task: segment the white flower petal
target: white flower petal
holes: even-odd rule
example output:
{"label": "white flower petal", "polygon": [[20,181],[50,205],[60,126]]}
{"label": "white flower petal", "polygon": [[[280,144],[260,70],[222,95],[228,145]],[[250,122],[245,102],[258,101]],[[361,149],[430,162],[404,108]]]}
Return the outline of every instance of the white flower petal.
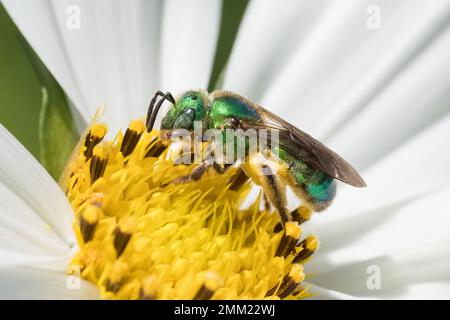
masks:
{"label": "white flower petal", "polygon": [[169,0],[164,2],[162,34],[161,37],[161,62],[160,71],[161,89],[169,90],[176,94],[189,89],[205,89],[208,85],[209,78],[212,67],[217,41],[218,33],[220,24],[221,0]]}
{"label": "white flower petal", "polygon": [[52,10],[50,1],[46,0],[25,0],[21,1],[11,0],[2,0],[2,3],[24,36],[54,76],[65,90],[66,93],[85,117],[87,113],[85,101],[75,77],[64,47],[63,41],[57,27],[54,14]]}
{"label": "white flower petal", "polygon": [[[160,83],[159,88],[163,91],[169,91],[176,96],[189,89],[207,89],[216,49],[220,23],[222,1],[218,0],[168,0],[164,2],[162,25],[160,53],[161,58],[159,71]],[[167,102],[161,109],[156,120],[157,127],[170,106]]]}
{"label": "white flower petal", "polygon": [[[327,109],[327,113],[322,117],[317,130],[318,136],[330,137],[336,129],[342,125],[356,113],[363,108],[387,88],[391,87],[391,82],[406,70],[410,69],[410,64],[415,64],[417,56],[429,51],[428,47],[445,28],[450,10],[450,4],[445,1],[435,1],[428,6],[420,1],[373,2],[373,4],[380,5],[382,24],[381,29],[370,33],[375,38],[370,42],[361,39],[354,43],[360,47],[365,48],[357,53],[358,60],[354,61],[355,55],[351,54],[352,65],[357,77],[352,83],[352,87],[346,91]],[[410,23],[410,18],[414,16],[421,16],[419,20],[414,23]],[[362,60],[366,59],[366,65],[353,64]],[[350,81],[344,74],[340,81]],[[367,51],[363,57],[364,50]]]}
{"label": "white flower petal", "polygon": [[[64,255],[49,255],[45,253],[38,254],[34,253],[27,253],[12,246],[6,250],[0,249],[0,268],[11,267],[28,267],[42,270],[62,272],[66,272],[69,264],[73,257],[75,249],[72,250]],[[26,244],[26,242],[22,239],[18,239],[17,243]],[[11,234],[11,239],[18,238],[18,234]],[[4,240],[3,230],[0,229],[2,232],[1,240]]]}
{"label": "white flower petal", "polygon": [[[78,290],[74,285],[77,281],[72,281],[69,276],[61,272],[55,272],[32,269],[24,268],[0,268],[0,299],[88,299],[99,299],[99,294],[97,288],[92,284],[84,280],[80,280],[80,286]],[[68,288],[74,288],[72,290]]]}
{"label": "white flower petal", "polygon": [[[160,1],[133,0],[129,2],[101,0],[97,1],[81,0],[36,0],[12,1],[6,0],[5,6],[22,32],[72,100],[86,121],[89,121],[99,105],[106,104],[108,108],[104,118],[113,132],[127,125],[131,118],[144,116],[149,101],[155,90],[160,88],[177,92],[191,88],[206,88],[212,68],[220,22],[221,0],[195,0],[183,1],[175,0],[164,2],[164,11]],[[69,28],[68,24],[74,14],[73,6],[80,8],[81,28]],[[29,19],[30,13],[43,19]]]}
{"label": "white flower petal", "polygon": [[[22,202],[17,201],[2,205],[1,208],[5,208],[8,212],[3,214],[2,219],[9,219],[9,226],[14,224],[16,229],[25,228],[26,225],[33,226],[37,226],[36,233],[42,230],[42,223],[46,223],[50,229],[54,231],[66,244],[68,249],[76,244],[71,226],[73,218],[72,210],[64,194],[57,184],[41,165],[32,156],[4,127],[0,125],[0,148],[2,152],[0,159],[0,183],[17,196]],[[19,221],[11,221],[11,215],[18,209],[26,210],[25,204],[39,216],[29,220],[30,211],[24,211],[17,215],[17,219],[21,219],[22,226]],[[51,236],[51,230],[45,233],[56,240],[56,236]],[[31,237],[30,231],[27,235]],[[54,246],[59,246],[56,242]]]}
{"label": "white flower petal", "polygon": [[450,26],[441,34],[409,64],[407,69],[397,75],[379,95],[360,112],[349,121],[342,125],[338,131],[332,135],[327,143],[332,149],[337,150],[347,160],[358,168],[365,168],[374,163],[387,152],[408,140],[411,136],[449,111],[450,89],[450,65],[447,60],[450,55]]}
{"label": "white flower petal", "polygon": [[250,1],[243,18],[229,59],[225,74],[223,88],[233,90],[255,101],[260,101],[266,88],[271,82],[273,78],[289,59],[295,51],[296,47],[303,42],[316,23],[331,4],[328,0],[310,1],[283,1],[283,5],[271,0]]}
{"label": "white flower petal", "polygon": [[[416,55],[419,50],[441,27],[442,22],[447,18],[449,7],[448,1],[434,1],[431,5],[420,0],[412,1],[388,1],[354,0],[356,1],[337,2],[326,12],[305,41],[300,44],[290,62],[283,68],[278,77],[274,77],[273,85],[268,88],[266,96],[261,101],[263,105],[279,111],[280,115],[293,119],[295,115],[298,120],[293,122],[315,136],[318,130],[318,124],[330,111],[339,107],[342,100],[346,97],[368,76],[373,82],[365,94],[365,98],[369,98],[381,90],[388,80]],[[375,4],[381,8],[382,24],[380,30],[372,31],[366,27],[367,8]],[[365,106],[366,100],[358,100],[355,106],[347,107],[354,111]],[[410,16],[421,16],[420,22],[411,24]]]}
{"label": "white flower petal", "polygon": [[[411,62],[438,32],[447,21],[450,8],[448,1],[435,1],[431,4],[418,0],[393,2],[386,0],[370,1],[353,0],[342,2],[318,2],[288,1],[281,6],[274,3],[256,1],[250,4],[231,57],[224,86],[244,94],[284,117],[319,138],[327,134],[350,115],[362,108],[388,84],[391,79]],[[369,16],[366,11],[370,5],[378,5],[381,10],[381,30],[369,30],[366,25],[366,21]],[[421,20],[411,24],[411,16],[420,16]]]}
{"label": "white flower petal", "polygon": [[348,295],[329,289],[318,286],[314,284],[309,284],[305,282],[306,283],[302,283],[307,287],[308,287],[308,292],[313,296],[308,298],[308,300],[344,300],[355,299],[355,297]]}
{"label": "white flower petal", "polygon": [[[444,263],[440,261],[440,257],[436,255],[430,259],[435,259],[428,262],[429,265],[424,265],[423,260],[419,266],[413,264],[410,269],[409,261],[404,263],[395,257],[387,256],[379,256],[374,258],[351,263],[347,263],[337,264],[328,270],[319,271],[308,280],[320,286],[324,286],[328,289],[359,298],[372,298],[405,299],[411,298],[418,299],[428,299],[430,295],[426,292],[421,292],[416,288],[431,286],[438,283],[445,288],[448,288],[448,280],[449,274],[443,272],[444,267],[447,271],[450,267],[448,254]],[[440,290],[440,293],[435,292],[436,297],[442,299],[450,299],[450,291]],[[436,268],[433,268],[433,264],[439,265],[438,276],[433,274]],[[379,285],[373,277],[380,275],[380,280]],[[417,250],[417,254],[422,253]]]}
{"label": "white flower petal", "polygon": [[0,230],[2,230],[0,234],[0,249],[13,250],[16,252],[25,252],[37,254],[47,254],[62,255],[67,254],[68,246],[40,215],[35,212],[26,202],[12,191],[8,189],[9,188],[0,182]]}
{"label": "white flower petal", "polygon": [[448,294],[450,291],[450,280],[445,282],[432,282],[414,285],[410,287],[408,291],[401,299],[416,300],[420,299],[433,300],[440,300],[444,299],[448,300]]}
{"label": "white flower petal", "polygon": [[[321,239],[321,248],[313,260],[307,264],[307,270],[317,275],[309,280],[314,283],[344,293],[363,297],[376,296],[384,296],[402,299],[412,285],[436,281],[447,281],[450,277],[450,251],[448,250],[450,221],[450,216],[448,212],[448,200],[450,196],[450,188],[402,205],[383,209],[352,217],[334,224],[324,224],[315,227]],[[368,266],[376,266],[380,270],[382,290],[371,290],[367,287],[368,271]],[[446,297],[450,299],[450,290]]]}
{"label": "white flower petal", "polygon": [[316,221],[329,219],[333,222],[357,213],[362,213],[399,204],[420,195],[440,189],[446,186],[450,177],[448,166],[450,162],[450,153],[446,148],[450,143],[450,114],[428,128],[414,136],[406,143],[386,156],[362,174],[369,186],[363,190],[346,186],[342,184],[339,187],[336,199],[331,208],[324,213],[316,216]]}
{"label": "white flower petal", "polygon": [[[52,0],[52,7],[58,28],[68,57],[78,84],[85,97],[89,113],[86,119],[91,119],[99,105],[105,104],[108,106],[104,118],[114,133],[119,128],[126,127],[132,118],[144,116],[149,101],[157,87],[157,75],[161,6],[159,1],[134,0],[130,1],[112,0],[98,0],[94,1],[86,0]],[[67,9],[76,6],[80,9],[81,29],[71,29],[67,27],[67,23],[69,15]]]}
{"label": "white flower petal", "polygon": [[[88,123],[99,105],[106,104],[108,108],[104,118],[113,131],[126,126],[131,118],[144,116],[149,101],[158,85],[159,42],[161,7],[160,1],[131,0],[126,2],[117,0],[112,1],[106,0],[91,1],[87,0],[37,0],[11,1],[7,0],[3,3],[26,38],[55,77]],[[72,8],[78,8],[80,13],[80,29],[74,28],[68,26],[76,15]]]}
{"label": "white flower petal", "polygon": [[[362,260],[357,262],[336,264],[332,266],[330,264],[326,265],[327,269],[323,265],[320,267],[308,266],[307,271],[311,272],[309,281],[319,286],[347,295],[359,298],[387,298],[398,299],[406,294],[408,284],[401,275],[403,269],[394,261],[390,257],[382,256],[372,259]],[[380,270],[380,286],[373,282],[373,268],[378,268],[375,270]]]}

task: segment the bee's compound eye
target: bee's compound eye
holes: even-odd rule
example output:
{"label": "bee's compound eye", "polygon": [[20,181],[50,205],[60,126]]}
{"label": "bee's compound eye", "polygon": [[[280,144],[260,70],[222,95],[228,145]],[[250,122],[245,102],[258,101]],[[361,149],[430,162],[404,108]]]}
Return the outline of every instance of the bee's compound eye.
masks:
{"label": "bee's compound eye", "polygon": [[190,129],[193,124],[195,116],[195,110],[192,108],[188,108],[178,116],[174,123],[173,128],[174,129]]}

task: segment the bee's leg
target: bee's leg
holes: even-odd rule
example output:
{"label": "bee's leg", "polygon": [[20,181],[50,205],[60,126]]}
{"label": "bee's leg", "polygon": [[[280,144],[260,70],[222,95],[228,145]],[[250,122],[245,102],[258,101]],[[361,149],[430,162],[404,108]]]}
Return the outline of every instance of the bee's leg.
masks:
{"label": "bee's leg", "polygon": [[227,165],[222,167],[214,162],[206,161],[200,164],[193,169],[190,174],[176,178],[176,179],[172,180],[173,183],[185,183],[191,181],[196,181],[200,180],[203,175],[209,168],[213,168],[217,173],[222,174],[231,166],[227,166]]}
{"label": "bee's leg", "polygon": [[216,172],[216,173],[220,174],[224,174],[232,165],[231,164],[227,164],[221,165],[214,162],[212,166],[213,166],[213,168]]}
{"label": "bee's leg", "polygon": [[[290,171],[285,172],[283,170],[281,173],[281,177],[287,184],[296,195],[298,197],[302,200],[302,204],[297,208],[290,212],[293,221],[295,221],[301,224],[309,220],[314,212],[314,206],[309,199],[303,190],[294,178]],[[274,232],[282,231],[283,227],[281,224],[277,224],[274,229]]]}
{"label": "bee's leg", "polygon": [[178,184],[185,183],[192,181],[198,181],[203,175],[210,167],[214,167],[212,162],[207,162],[205,161],[198,165],[187,175],[181,176],[172,180],[167,184],[174,183]]}
{"label": "bee's leg", "polygon": [[282,225],[291,220],[292,220],[291,214],[287,208],[286,191],[285,184],[274,174],[268,165],[261,166],[260,179],[264,193],[277,210],[280,216],[281,221]]}
{"label": "bee's leg", "polygon": [[267,211],[270,209],[270,202],[266,194],[263,192],[262,196],[262,200],[264,205],[264,210]]}
{"label": "bee's leg", "polygon": [[235,191],[239,190],[245,183],[247,183],[250,179],[247,174],[246,174],[242,168],[239,168],[230,181],[231,183],[229,189]]}

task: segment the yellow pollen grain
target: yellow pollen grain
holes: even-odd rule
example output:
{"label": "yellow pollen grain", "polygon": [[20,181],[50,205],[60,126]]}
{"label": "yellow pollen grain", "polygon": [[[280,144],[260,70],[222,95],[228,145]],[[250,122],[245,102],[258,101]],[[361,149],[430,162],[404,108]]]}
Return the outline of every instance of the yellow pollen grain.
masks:
{"label": "yellow pollen grain", "polygon": [[105,146],[100,145],[98,145],[94,147],[93,152],[93,156],[97,157],[101,159],[106,159],[107,157],[107,152],[104,147]]}
{"label": "yellow pollen grain", "polygon": [[145,128],[145,125],[143,121],[141,120],[135,120],[131,122],[129,126],[129,129],[139,134],[144,132]]}
{"label": "yellow pollen grain", "polygon": [[297,239],[300,237],[301,233],[301,229],[297,222],[287,222],[285,227],[286,229],[286,235],[290,236],[295,239]]}
{"label": "yellow pollen grain", "polygon": [[97,206],[93,205],[88,205],[82,213],[82,216],[84,220],[90,224],[94,224],[94,223],[98,222],[102,214],[102,210]]}
{"label": "yellow pollen grain", "polygon": [[142,281],[142,287],[144,294],[148,295],[149,296],[156,296],[156,295],[158,288],[158,284],[155,278],[151,276],[146,276]]}
{"label": "yellow pollen grain", "polygon": [[305,206],[300,206],[299,211],[300,215],[303,219],[308,220],[310,219],[312,214],[312,210],[309,207]]}
{"label": "yellow pollen grain", "polygon": [[311,235],[306,238],[306,248],[311,251],[313,251],[317,250],[319,244],[319,240],[315,236]]}
{"label": "yellow pollen grain", "polygon": [[128,264],[122,261],[118,260],[113,264],[109,273],[109,280],[113,283],[120,283],[127,273],[129,269]]}
{"label": "yellow pollen grain", "polygon": [[305,276],[303,272],[304,269],[302,265],[298,264],[294,264],[291,269],[290,273],[289,274],[290,278],[296,282],[297,283],[303,280]]}
{"label": "yellow pollen grain", "polygon": [[223,280],[217,273],[213,272],[208,272],[207,274],[206,272],[204,284],[209,290],[214,291],[215,291],[220,288],[223,284]]}
{"label": "yellow pollen grain", "polygon": [[120,230],[124,233],[132,234],[136,232],[137,225],[136,223],[136,219],[133,217],[127,217],[120,221],[119,226]]}
{"label": "yellow pollen grain", "polygon": [[99,138],[103,138],[105,135],[107,131],[107,127],[103,124],[93,124],[90,130],[91,135]]}

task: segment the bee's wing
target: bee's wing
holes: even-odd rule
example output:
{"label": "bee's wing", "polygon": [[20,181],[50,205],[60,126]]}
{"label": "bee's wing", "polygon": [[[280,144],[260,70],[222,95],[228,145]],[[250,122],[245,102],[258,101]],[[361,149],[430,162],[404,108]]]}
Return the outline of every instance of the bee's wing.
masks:
{"label": "bee's wing", "polygon": [[243,125],[249,128],[260,128],[275,129],[279,130],[279,143],[282,148],[306,163],[306,164],[350,185],[357,187],[365,187],[366,183],[353,167],[340,156],[306,133],[274,114],[260,106],[256,106],[261,118],[257,123],[244,123]]}

